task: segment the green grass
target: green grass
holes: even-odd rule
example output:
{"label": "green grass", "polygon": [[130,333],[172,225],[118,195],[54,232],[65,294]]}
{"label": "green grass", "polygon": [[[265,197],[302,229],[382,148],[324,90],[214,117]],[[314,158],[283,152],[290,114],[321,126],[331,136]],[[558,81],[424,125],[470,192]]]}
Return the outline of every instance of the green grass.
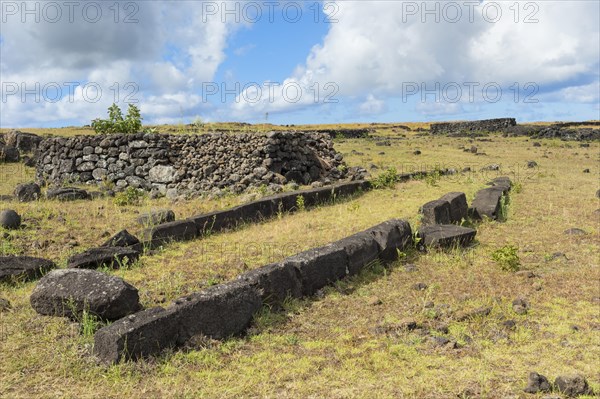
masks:
{"label": "green grass", "polygon": [[[97,364],[89,354],[93,340],[82,334],[81,323],[37,315],[29,305],[29,296],[36,282],[0,285],[0,296],[10,300],[14,309],[0,314],[0,397],[201,397],[236,398],[240,397],[415,398],[480,397],[493,398],[522,397],[529,371],[537,371],[552,380],[560,374],[581,373],[596,391],[600,391],[600,347],[598,218],[591,214],[600,206],[596,195],[598,174],[598,142],[587,148],[567,148],[562,141],[540,140],[542,147],[533,147],[527,139],[491,136],[492,142],[474,142],[488,157],[464,153],[461,148],[472,143],[463,138],[423,137],[375,124],[376,136],[393,138],[391,147],[379,147],[371,140],[336,140],[336,149],[344,153],[348,166],[375,164],[374,177],[392,167],[400,174],[443,167],[459,170],[469,166],[473,172],[391,184],[388,189],[371,191],[350,199],[248,225],[235,231],[209,235],[200,240],[169,245],[153,256],[143,256],[136,264],[121,270],[106,270],[138,287],[144,306],[167,305],[173,299],[235,277],[243,272],[309,248],[331,242],[391,218],[409,219],[413,228],[419,225],[418,207],[451,191],[465,191],[469,200],[494,177],[507,174],[515,183],[504,223],[486,222],[478,226],[478,246],[465,250],[419,254],[408,252],[392,265],[374,264],[361,274],[325,289],[323,297],[288,302],[282,311],[263,308],[246,336],[220,341],[196,339],[185,348],[147,360],[107,367]],[[179,201],[141,199],[140,206],[117,206],[110,198],[64,204],[53,201],[2,204],[21,212],[26,228],[11,232],[10,252],[51,258],[63,266],[69,254],[106,241],[105,232],[112,234],[125,227],[136,236],[142,229],[134,222],[139,212],[171,207],[179,218],[239,204],[250,196],[230,196],[222,198]],[[517,244],[521,268],[534,271],[540,277],[530,278],[503,271],[491,257],[496,249]],[[27,167],[1,164],[0,194],[9,194],[17,183],[30,180],[34,173]],[[458,349],[436,347],[423,330],[458,342]],[[458,315],[484,306],[492,308],[489,315],[459,321]],[[512,300],[525,296],[531,307],[525,316],[512,311]],[[410,319],[422,327],[412,331],[391,328]],[[561,232],[575,226],[591,233],[583,236],[567,236]],[[490,162],[502,164],[502,173],[478,171]],[[551,261],[546,255],[561,251],[566,256]],[[411,288],[421,281],[430,287],[422,292]],[[417,271],[405,272],[404,263],[415,263]],[[526,161],[537,160],[540,168],[527,169]],[[514,330],[502,325],[507,319],[516,321]],[[591,168],[592,174],[580,173],[583,168]],[[96,327],[88,320],[86,332]],[[48,242],[43,249],[32,244]],[[422,155],[412,154],[419,147]],[[67,244],[75,239],[76,248]]]}

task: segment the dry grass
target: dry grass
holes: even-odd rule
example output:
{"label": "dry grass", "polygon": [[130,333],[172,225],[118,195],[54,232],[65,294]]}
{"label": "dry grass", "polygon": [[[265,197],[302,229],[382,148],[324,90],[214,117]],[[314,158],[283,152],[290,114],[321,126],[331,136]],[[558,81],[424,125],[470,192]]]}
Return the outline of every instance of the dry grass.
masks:
{"label": "dry grass", "polygon": [[[600,322],[599,217],[593,213],[600,205],[594,193],[598,188],[598,143],[582,149],[576,144],[541,139],[543,147],[533,147],[526,139],[492,136],[490,141],[425,137],[378,127],[377,134],[393,138],[391,147],[376,146],[374,141],[342,140],[335,143],[350,165],[377,166],[373,174],[394,166],[399,172],[439,167],[471,168],[474,172],[399,184],[393,189],[372,191],[354,198],[187,243],[174,244],[125,270],[111,271],[138,287],[144,306],[160,304],[296,252],[337,239],[393,217],[409,219],[413,227],[418,225],[417,207],[450,191],[464,191],[469,198],[498,172],[478,172],[485,164],[496,163],[517,183],[506,223],[485,223],[478,227],[478,245],[469,250],[413,256],[385,268],[377,265],[355,278],[326,289],[324,297],[290,302],[283,313],[261,312],[247,336],[220,342],[206,342],[150,360],[108,367],[99,365],[88,355],[92,340],[79,334],[79,326],[64,319],[38,316],[29,306],[28,297],[36,283],[0,286],[0,296],[10,300],[14,309],[0,314],[0,397],[184,397],[361,398],[537,397],[521,393],[529,371],[537,371],[552,379],[564,373],[582,373],[600,393]],[[137,234],[136,213],[152,208],[170,207],[181,217],[240,203],[244,198],[232,197],[212,201],[200,200],[186,202],[146,201],[141,208],[115,206],[109,199],[62,204],[52,201],[9,205],[23,214],[27,228],[12,233],[9,247],[16,252],[49,257],[63,264],[68,254],[102,242],[104,232],[114,233],[124,227]],[[489,255],[506,244],[518,245],[522,268],[533,270],[539,277],[529,278],[502,271]],[[409,319],[460,344],[457,349],[435,347],[422,329],[409,332],[393,327]],[[1,164],[0,194],[8,194],[17,182],[31,180],[31,171]],[[493,308],[488,316],[458,322],[458,314],[484,306]],[[519,296],[527,299],[532,309],[525,315],[514,314],[510,302]],[[457,147],[475,145],[488,156],[475,156]],[[563,231],[575,226],[588,232],[583,236],[566,236]],[[419,270],[409,273],[403,269],[405,261],[412,261]],[[45,249],[32,249],[33,241],[50,241]],[[425,291],[414,291],[411,286],[421,281],[429,286]],[[501,323],[514,319],[517,328],[509,330]],[[537,160],[539,168],[527,169],[527,160]],[[550,261],[554,252],[566,255]],[[80,245],[71,249],[69,241],[77,241]],[[583,168],[591,168],[592,174],[582,174]],[[382,302],[374,306],[373,296]]]}

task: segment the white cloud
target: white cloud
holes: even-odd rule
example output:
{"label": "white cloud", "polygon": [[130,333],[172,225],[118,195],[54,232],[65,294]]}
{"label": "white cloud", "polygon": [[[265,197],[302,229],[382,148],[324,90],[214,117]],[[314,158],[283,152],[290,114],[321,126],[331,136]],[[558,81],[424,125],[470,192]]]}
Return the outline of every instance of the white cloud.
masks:
{"label": "white cloud", "polygon": [[[203,15],[203,1],[183,2],[93,2],[101,5],[101,19],[94,23],[89,22],[94,10],[88,12],[86,19],[80,8],[73,13],[73,22],[69,22],[68,8],[63,8],[62,17],[55,23],[50,23],[40,9],[40,21],[36,22],[35,15],[25,15],[25,24],[21,18],[22,2],[14,2],[19,8],[17,15],[3,15],[7,21],[2,23],[0,68],[3,100],[0,104],[1,122],[2,127],[40,125],[66,118],[85,123],[106,113],[106,109],[113,101],[138,100],[149,110],[148,121],[163,116],[163,108],[167,106],[174,116],[179,116],[182,110],[195,114],[204,106],[196,98],[203,82],[212,81],[219,66],[224,60],[228,37],[240,25],[227,21],[222,23],[220,15]],[[102,95],[98,102],[91,102],[80,93],[56,102],[50,102],[42,95],[39,102],[31,95],[24,97],[11,94],[14,84],[31,89],[39,82],[41,88],[53,81],[62,87],[66,82],[77,82],[81,85],[92,83],[101,87]],[[28,10],[43,6],[44,2],[27,2]],[[131,14],[137,22],[125,24],[124,19]],[[115,23],[115,4],[119,5],[118,21]]]}
{"label": "white cloud", "polygon": [[[322,43],[313,47],[304,64],[295,69],[289,79],[309,87],[317,83],[334,82],[339,88],[339,95],[347,100],[370,93],[380,98],[401,97],[403,84],[413,82],[433,87],[435,83],[457,82],[462,87],[464,83],[478,82],[480,86],[494,82],[506,88],[517,82],[522,86],[528,82],[535,82],[538,86],[555,91],[592,82],[597,85],[600,54],[600,3],[584,1],[512,2],[493,2],[485,0],[473,9],[473,21],[469,17],[468,8],[462,7],[462,17],[455,23],[446,22],[455,15],[443,14],[439,23],[434,22],[434,16],[422,13],[421,7],[426,6],[430,9],[437,4],[441,10],[447,2],[369,1],[335,1],[336,19]],[[305,105],[275,100],[271,103],[250,104],[242,102],[233,108],[239,112],[249,108],[277,111],[291,110]],[[589,94],[579,95],[577,90],[566,91],[572,101],[589,101]],[[502,17],[495,23],[487,22],[495,17],[492,6],[501,6]],[[440,112],[453,112],[458,106],[440,107]],[[407,11],[411,5],[421,9],[413,16]],[[538,23],[524,23],[526,17],[538,18]],[[460,102],[469,101],[467,90]],[[420,112],[430,109],[430,105],[423,105]],[[514,15],[518,7],[519,15]]]}
{"label": "white cloud", "polygon": [[358,107],[359,113],[365,115],[373,115],[380,114],[385,111],[386,107],[385,108],[385,103],[382,99],[377,99],[373,94],[369,94],[364,102],[361,103]]}

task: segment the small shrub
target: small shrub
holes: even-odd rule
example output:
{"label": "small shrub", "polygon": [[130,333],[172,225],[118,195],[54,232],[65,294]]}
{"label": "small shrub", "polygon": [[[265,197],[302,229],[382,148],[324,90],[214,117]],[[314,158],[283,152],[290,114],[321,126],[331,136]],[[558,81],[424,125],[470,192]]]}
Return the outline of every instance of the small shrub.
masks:
{"label": "small shrub", "polygon": [[374,189],[392,188],[398,180],[398,175],[397,170],[393,167],[386,170],[380,174],[372,181],[372,185]]}
{"label": "small shrub", "polygon": [[132,187],[128,187],[127,189],[119,193],[117,193],[114,199],[114,204],[118,206],[139,205],[141,201],[144,196],[144,193]]}
{"label": "small shrub", "polygon": [[298,195],[296,198],[296,206],[299,211],[304,211],[305,209],[305,201],[303,196],[302,195]]}
{"label": "small shrub", "polygon": [[114,102],[108,109],[109,119],[94,119],[91,124],[96,133],[100,134],[123,133],[127,133],[127,134],[139,132],[142,127],[140,110],[133,104],[128,104],[128,111],[126,116],[124,119],[121,110]]}
{"label": "small shrub", "polygon": [[518,271],[520,267],[520,260],[518,254],[518,248],[512,245],[507,245],[503,247],[498,249],[492,253],[492,259],[500,266],[502,270],[509,271]]}
{"label": "small shrub", "polygon": [[426,184],[433,187],[436,187],[439,180],[441,176],[441,171],[437,169],[432,172],[426,175],[425,180]]}

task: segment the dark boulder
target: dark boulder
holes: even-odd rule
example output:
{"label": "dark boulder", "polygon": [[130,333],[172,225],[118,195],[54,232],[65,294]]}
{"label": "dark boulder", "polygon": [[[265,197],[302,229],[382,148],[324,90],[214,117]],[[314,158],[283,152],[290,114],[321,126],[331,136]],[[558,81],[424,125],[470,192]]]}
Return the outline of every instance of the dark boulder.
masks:
{"label": "dark boulder", "polygon": [[481,217],[485,216],[491,219],[496,219],[500,216],[501,206],[501,199],[503,195],[503,187],[491,187],[479,191],[476,193],[475,198],[472,203],[472,207],[474,210],[471,216],[475,220],[477,216]]}
{"label": "dark boulder", "polygon": [[32,152],[36,150],[43,138],[39,136],[32,133],[22,132],[17,130],[13,130],[6,135],[6,142],[7,146],[15,147],[22,152]]}
{"label": "dark boulder", "polygon": [[575,374],[576,375],[568,375],[558,376],[555,380],[554,384],[557,390],[566,395],[570,397],[573,397],[581,395],[593,395],[593,390],[589,386],[587,380],[583,376]]}
{"label": "dark boulder", "polygon": [[530,372],[528,379],[528,385],[524,388],[524,392],[533,394],[540,392],[549,392],[551,389],[550,383],[546,377],[542,375],[535,372]]}
{"label": "dark boulder", "polygon": [[56,266],[54,262],[44,259],[26,256],[7,256],[5,257],[0,257],[0,281],[6,281],[21,280],[26,281],[41,277],[45,273],[55,268]]}
{"label": "dark boulder", "polygon": [[30,301],[32,307],[40,314],[44,315],[69,317],[77,319],[82,316],[83,311],[87,311],[92,314],[106,320],[116,320],[140,310],[141,306],[139,302],[138,290],[134,287],[118,277],[92,270],[62,269],[52,271],[41,279],[31,294]]}
{"label": "dark boulder", "polygon": [[7,146],[0,148],[0,161],[1,161],[8,163],[14,163],[19,162],[20,158],[20,152],[14,147]]}
{"label": "dark boulder", "polygon": [[72,256],[68,259],[67,266],[69,268],[84,269],[93,269],[103,267],[114,268],[118,268],[125,262],[131,263],[136,261],[139,257],[140,253],[139,251],[131,248],[109,247],[101,247],[97,248],[91,248],[84,252]]}
{"label": "dark boulder", "polygon": [[7,229],[18,229],[21,225],[21,216],[14,210],[9,209],[7,210],[3,210],[0,214],[0,227]]}
{"label": "dark boulder", "polygon": [[14,191],[15,197],[21,202],[28,202],[35,201],[41,198],[41,190],[39,185],[35,183],[28,183],[22,184],[17,185]]}

